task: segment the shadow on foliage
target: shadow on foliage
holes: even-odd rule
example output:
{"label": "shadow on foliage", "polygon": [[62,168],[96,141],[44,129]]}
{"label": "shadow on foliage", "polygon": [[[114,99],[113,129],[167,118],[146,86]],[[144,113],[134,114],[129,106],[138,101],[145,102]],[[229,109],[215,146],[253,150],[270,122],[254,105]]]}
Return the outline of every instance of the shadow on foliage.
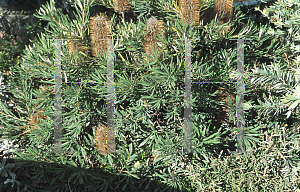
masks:
{"label": "shadow on foliage", "polygon": [[[163,189],[167,188],[167,191],[187,191],[185,190],[177,190],[173,188],[146,177],[138,179],[132,176],[116,173],[118,171],[112,169],[108,169],[103,167],[94,168],[90,167],[78,167],[69,162],[65,164],[40,162],[27,160],[15,159],[10,158],[3,164],[10,168],[13,163],[14,167],[9,169],[9,175],[8,179],[6,177],[2,177],[0,187],[1,191],[25,191],[45,192],[64,191],[80,192],[89,191],[106,191],[110,192],[125,191],[140,192],[153,191],[166,191]],[[11,174],[15,175],[12,180],[16,179],[15,182],[9,183],[3,185],[4,181],[10,179]],[[3,158],[1,158],[1,162],[3,162]]]}

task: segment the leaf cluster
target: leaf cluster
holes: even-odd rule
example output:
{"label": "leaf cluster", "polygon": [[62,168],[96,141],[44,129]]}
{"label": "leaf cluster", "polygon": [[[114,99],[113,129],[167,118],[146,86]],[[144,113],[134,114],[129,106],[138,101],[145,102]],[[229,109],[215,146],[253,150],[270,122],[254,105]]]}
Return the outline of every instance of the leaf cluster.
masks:
{"label": "leaf cluster", "polygon": [[[14,109],[10,110],[0,103],[2,111],[0,118],[3,125],[4,137],[18,141],[19,151],[15,152],[18,156],[18,166],[28,169],[41,184],[41,189],[65,191],[69,190],[90,191],[132,191],[169,190],[194,191],[198,188],[212,190],[217,188],[236,191],[239,184],[252,182],[249,189],[262,190],[259,186],[263,181],[261,175],[266,166],[259,162],[268,159],[264,155],[266,144],[259,152],[259,146],[265,144],[264,139],[271,143],[267,135],[279,134],[278,130],[283,129],[281,138],[273,142],[295,142],[294,145],[283,144],[288,152],[286,157],[279,159],[270,158],[267,162],[273,162],[279,166],[296,166],[298,162],[296,145],[299,134],[285,131],[282,125],[286,119],[280,116],[260,118],[252,104],[259,106],[260,87],[253,84],[259,82],[265,85],[271,83],[276,84],[271,91],[278,93],[272,101],[279,102],[280,91],[289,94],[298,89],[295,77],[283,72],[277,63],[286,63],[284,54],[291,54],[290,44],[286,44],[274,35],[270,35],[270,27],[266,25],[258,29],[250,21],[245,26],[237,21],[244,16],[240,13],[235,13],[230,33],[224,35],[217,31],[230,24],[218,25],[219,21],[213,20],[205,26],[192,26],[180,21],[173,1],[167,1],[163,4],[156,4],[159,10],[169,10],[165,13],[161,11],[154,14],[172,17],[171,22],[165,21],[165,36],[159,34],[156,38],[161,51],[152,46],[154,55],[148,55],[143,52],[143,35],[146,29],[147,13],[134,20],[126,22],[116,13],[110,18],[114,41],[115,105],[115,137],[117,149],[124,152],[105,155],[100,155],[95,148],[93,139],[95,127],[100,120],[106,119],[106,105],[107,89],[106,85],[107,63],[107,55],[95,57],[88,55],[86,61],[77,55],[69,53],[66,41],[62,41],[61,52],[61,68],[66,74],[68,82],[97,82],[93,84],[83,83],[62,84],[62,154],[55,153],[53,144],[54,140],[54,77],[55,49],[53,39],[80,39],[90,50],[89,41],[88,20],[90,16],[89,10],[95,1],[77,0],[74,4],[74,20],[55,8],[53,0],[37,12],[37,17],[50,22],[50,26],[45,33],[40,33],[23,52],[20,66],[15,67],[16,75],[8,78],[12,84],[9,91],[15,98]],[[247,151],[254,149],[256,157],[250,162],[247,155],[241,157],[241,162],[251,166],[251,170],[243,171],[246,167],[239,164],[237,157],[229,153],[220,156],[222,151],[233,151],[236,133],[234,126],[235,108],[231,102],[230,116],[234,121],[231,125],[223,125],[215,118],[218,111],[217,104],[224,104],[216,98],[217,87],[223,87],[230,95],[235,91],[235,86],[192,84],[193,133],[192,142],[194,153],[184,155],[184,116],[185,38],[194,39],[191,44],[192,56],[192,82],[229,80],[236,68],[236,42],[229,39],[248,38],[252,41],[245,41],[245,102],[249,106],[245,113],[245,142]],[[44,117],[39,119],[39,123],[29,124],[33,116],[41,111]],[[273,68],[265,68],[266,73],[253,67],[272,63]],[[114,6],[112,1],[101,1],[101,5],[110,8]],[[273,169],[269,176],[278,175],[281,171]],[[145,10],[143,6],[137,5],[136,11]],[[275,189],[273,181],[269,183],[269,189]],[[211,160],[218,157],[222,163]],[[277,152],[281,158],[282,149]],[[250,181],[244,179],[255,177]],[[145,8],[151,6],[144,3]],[[282,174],[277,177],[285,178]],[[62,74],[62,81],[66,80]],[[257,73],[262,73],[256,78]]]}

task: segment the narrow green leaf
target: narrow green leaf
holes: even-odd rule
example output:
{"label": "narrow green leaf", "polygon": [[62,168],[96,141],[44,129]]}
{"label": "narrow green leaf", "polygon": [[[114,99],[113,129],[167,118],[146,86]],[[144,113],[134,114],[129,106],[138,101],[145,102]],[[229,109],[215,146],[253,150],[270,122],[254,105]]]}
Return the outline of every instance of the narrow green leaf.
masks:
{"label": "narrow green leaf", "polygon": [[67,161],[68,164],[73,166],[76,167],[77,167],[76,163],[71,159],[70,161]]}
{"label": "narrow green leaf", "polygon": [[289,109],[294,109],[297,105],[298,107],[299,101],[299,100],[294,101],[290,106]]}
{"label": "narrow green leaf", "polygon": [[111,156],[109,155],[107,155],[108,163],[109,161],[110,166],[113,166],[113,160]]}

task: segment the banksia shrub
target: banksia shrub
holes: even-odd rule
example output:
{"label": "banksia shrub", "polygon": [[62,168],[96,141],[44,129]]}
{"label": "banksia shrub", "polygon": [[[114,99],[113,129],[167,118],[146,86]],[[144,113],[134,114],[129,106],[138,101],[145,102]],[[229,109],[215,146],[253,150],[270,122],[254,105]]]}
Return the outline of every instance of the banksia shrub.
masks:
{"label": "banksia shrub", "polygon": [[[217,0],[213,7],[211,7],[203,11],[203,14],[201,11],[202,16],[200,18],[202,25],[206,25],[207,23],[212,21],[216,16],[217,14],[217,19],[220,18],[221,14],[224,13],[224,14],[219,24],[222,24],[228,22],[231,18],[232,20],[233,8],[233,0]],[[210,50],[204,49],[206,48],[201,48],[199,53],[197,55],[201,58],[203,58],[207,56],[207,59],[209,60],[211,59],[211,55],[209,51]],[[186,0],[179,0],[179,6],[182,7],[186,6],[185,3],[190,1]],[[230,32],[230,27],[228,28],[223,28],[222,30],[222,34],[226,32]],[[199,7],[202,8],[205,3],[205,1],[200,1]],[[188,12],[186,11],[179,11],[182,12]]]}
{"label": "banksia shrub", "polygon": [[111,36],[110,20],[108,17],[100,15],[96,15],[98,16],[91,17],[89,25],[90,29],[90,33],[92,52],[92,56],[95,58],[98,52],[103,58],[104,54],[103,52],[107,50],[107,40],[103,40],[105,39],[109,39],[109,36]]}
{"label": "banksia shrub", "polygon": [[194,22],[193,24],[194,26],[199,25],[200,21],[200,4],[199,0],[179,0],[178,4],[180,9],[180,17],[181,19],[186,21],[189,26],[192,22],[192,21]]}
{"label": "banksia shrub", "polygon": [[146,54],[154,56],[153,55],[154,53],[152,52],[151,48],[152,46],[154,50],[155,46],[157,50],[159,53],[161,50],[161,48],[157,46],[157,41],[155,38],[158,34],[162,33],[163,36],[165,32],[164,29],[164,24],[162,20],[158,21],[155,17],[151,17],[147,22],[147,29],[146,33],[144,37],[144,50]]}

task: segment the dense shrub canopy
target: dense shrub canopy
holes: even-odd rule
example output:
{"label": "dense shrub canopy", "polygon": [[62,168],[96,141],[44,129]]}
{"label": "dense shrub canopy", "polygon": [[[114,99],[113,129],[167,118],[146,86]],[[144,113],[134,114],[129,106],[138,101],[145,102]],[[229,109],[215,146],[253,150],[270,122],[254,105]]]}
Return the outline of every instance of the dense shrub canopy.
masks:
{"label": "dense shrub canopy", "polygon": [[[117,1],[101,1],[79,0],[67,3],[72,7],[74,18],[67,14],[57,10],[52,0],[36,13],[36,17],[49,22],[49,28],[44,32],[38,34],[24,50],[20,59],[20,63],[11,69],[16,74],[8,76],[7,80],[11,85],[8,91],[14,99],[14,109],[7,109],[1,102],[2,137],[17,141],[20,146],[15,153],[18,157],[17,165],[21,168],[39,171],[27,171],[39,181],[41,189],[66,191],[67,183],[71,183],[72,190],[85,191],[136,191],[162,189],[187,191],[220,189],[232,191],[246,184],[252,190],[293,188],[288,184],[277,186],[269,178],[278,176],[283,183],[287,181],[296,182],[295,178],[290,175],[298,165],[297,152],[299,134],[294,130],[295,124],[287,122],[287,118],[294,119],[298,117],[299,85],[297,61],[291,62],[297,56],[291,48],[292,38],[286,42],[281,40],[282,35],[276,32],[268,25],[254,26],[250,19],[246,25],[240,22],[244,16],[241,12],[235,11],[231,22],[220,24],[219,20],[212,20],[205,25],[189,25],[180,18],[179,9],[174,1],[127,1],[126,6],[131,5],[131,9],[119,10],[124,4],[118,4],[118,10],[114,10]],[[235,102],[228,98],[226,104],[218,93],[229,97],[235,94],[236,84],[192,84],[192,144],[194,153],[186,154],[182,153],[184,145],[184,127],[185,57],[186,53],[185,38],[191,39],[192,82],[216,82],[233,81],[235,77],[237,58],[236,39],[252,39],[245,42],[244,50],[245,84],[245,143],[247,151],[253,150],[252,154],[234,154],[227,152],[236,150]],[[95,137],[99,123],[107,120],[106,108],[107,104],[107,44],[92,42],[101,36],[106,40],[113,39],[114,49],[115,117],[114,122],[115,138],[117,153],[104,155],[98,153]],[[62,84],[62,154],[54,152],[55,96],[54,65],[56,61],[55,43],[55,39],[63,39],[61,47],[61,58],[62,82],[95,82]],[[226,122],[217,119],[223,105],[226,109]],[[279,168],[290,166],[285,174],[280,174]],[[222,31],[223,27],[231,27],[230,33]],[[272,153],[273,157],[264,155]]]}

